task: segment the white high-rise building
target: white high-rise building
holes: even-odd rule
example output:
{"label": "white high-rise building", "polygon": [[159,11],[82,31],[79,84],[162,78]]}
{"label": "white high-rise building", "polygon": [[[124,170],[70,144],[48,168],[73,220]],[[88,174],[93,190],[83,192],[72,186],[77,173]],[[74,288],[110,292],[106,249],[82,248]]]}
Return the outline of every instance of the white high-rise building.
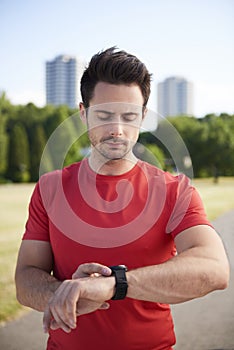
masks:
{"label": "white high-rise building", "polygon": [[171,116],[186,115],[193,115],[193,84],[185,79],[181,77],[170,77],[161,82],[158,85],[158,113],[165,117]]}
{"label": "white high-rise building", "polygon": [[76,108],[81,100],[80,95],[80,86],[79,88],[80,79],[84,69],[84,64],[74,57],[66,55],[59,55],[54,60],[46,62],[46,103],[58,106],[59,105],[65,104],[72,108]]}

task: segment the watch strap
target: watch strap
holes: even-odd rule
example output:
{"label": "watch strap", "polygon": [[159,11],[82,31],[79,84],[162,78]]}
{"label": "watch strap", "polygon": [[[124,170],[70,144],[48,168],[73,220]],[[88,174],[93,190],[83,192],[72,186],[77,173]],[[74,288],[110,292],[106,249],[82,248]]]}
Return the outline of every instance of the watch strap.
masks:
{"label": "watch strap", "polygon": [[127,268],[123,265],[120,265],[116,266],[111,266],[110,268],[112,271],[112,276],[116,277],[115,278],[116,283],[115,286],[115,293],[113,297],[112,296],[112,300],[120,300],[125,298],[127,293],[128,285],[126,275]]}

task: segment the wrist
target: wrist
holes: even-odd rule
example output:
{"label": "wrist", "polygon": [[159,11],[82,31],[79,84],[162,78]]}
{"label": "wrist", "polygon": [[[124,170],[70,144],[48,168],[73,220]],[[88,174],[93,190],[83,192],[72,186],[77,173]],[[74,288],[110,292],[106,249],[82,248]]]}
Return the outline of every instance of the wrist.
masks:
{"label": "wrist", "polygon": [[82,278],[74,280],[78,285],[77,287],[80,291],[80,298],[92,300],[101,300],[105,301],[111,299],[115,292],[115,280],[114,276],[109,276],[107,277],[101,276],[97,277],[90,277]]}
{"label": "wrist", "polygon": [[112,276],[110,276],[106,278],[105,276],[106,281],[107,279],[108,281],[109,292],[108,299],[105,300],[111,300],[115,294],[116,290],[116,286],[115,277],[111,275]]}
{"label": "wrist", "polygon": [[54,295],[57,290],[61,285],[63,282],[56,280],[52,281],[51,282],[49,285],[48,292],[48,297],[49,299],[54,296]]}

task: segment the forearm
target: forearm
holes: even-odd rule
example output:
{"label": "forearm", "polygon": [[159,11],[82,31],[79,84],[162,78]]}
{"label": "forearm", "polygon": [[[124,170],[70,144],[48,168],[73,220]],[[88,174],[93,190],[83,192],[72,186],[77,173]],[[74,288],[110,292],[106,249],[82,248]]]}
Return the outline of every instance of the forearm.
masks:
{"label": "forearm", "polygon": [[183,253],[160,265],[145,267],[127,272],[128,286],[129,284],[127,296],[131,298],[162,303],[166,303],[170,304],[179,303],[203,296],[212,291],[218,289],[222,289],[226,288],[226,274],[221,270],[219,261],[214,260],[198,256],[194,253],[195,248]]}
{"label": "forearm", "polygon": [[44,311],[45,307],[57,288],[60,286],[61,282],[56,279],[56,278],[47,272],[38,268],[30,266],[25,268],[16,274],[16,286],[17,298],[20,303],[24,305],[32,308],[38,311]]}

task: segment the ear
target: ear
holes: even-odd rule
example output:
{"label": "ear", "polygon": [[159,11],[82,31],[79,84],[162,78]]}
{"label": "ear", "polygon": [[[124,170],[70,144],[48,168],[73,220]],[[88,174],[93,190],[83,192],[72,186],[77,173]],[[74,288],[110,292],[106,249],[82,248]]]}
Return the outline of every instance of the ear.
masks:
{"label": "ear", "polygon": [[142,117],[142,122],[144,120],[146,115],[147,115],[148,110],[147,107],[144,107]]}
{"label": "ear", "polygon": [[81,121],[86,125],[87,123],[86,114],[86,110],[84,106],[83,102],[81,102],[79,103],[80,117]]}

